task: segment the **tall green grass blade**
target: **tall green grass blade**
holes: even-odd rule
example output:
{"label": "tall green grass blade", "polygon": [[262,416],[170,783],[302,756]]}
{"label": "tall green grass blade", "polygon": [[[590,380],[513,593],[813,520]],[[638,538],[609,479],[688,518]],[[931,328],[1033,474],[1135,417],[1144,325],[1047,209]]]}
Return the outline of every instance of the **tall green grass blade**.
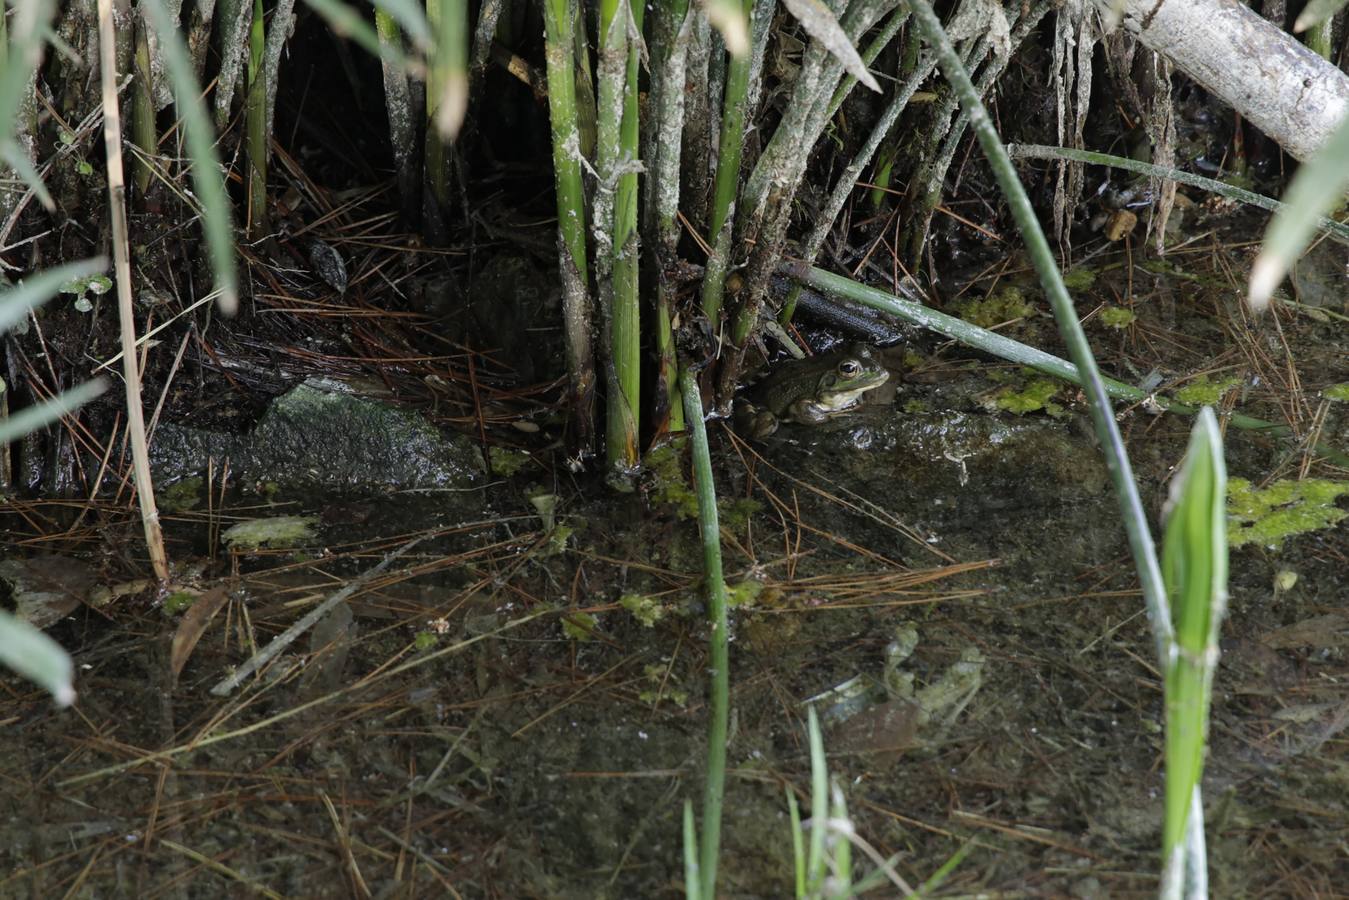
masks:
{"label": "tall green grass blade", "polygon": [[51,212],[55,210],[55,203],[37,170],[15,141],[11,140],[0,140],[0,163],[9,166],[20,179],[31,189],[47,211]]}
{"label": "tall green grass blade", "polygon": [[1248,302],[1256,309],[1264,308],[1289,269],[1305,250],[1320,218],[1342,201],[1349,184],[1349,117],[1345,117],[1325,146],[1298,170],[1284,197],[1285,206],[1276,213],[1266,232],[1264,246],[1251,269]]}
{"label": "tall green grass blade", "polygon": [[720,533],[715,489],[698,380],[688,368],[682,368],[680,381],[686,420],[691,437],[694,480],[699,512],[699,524],[703,550],[705,584],[708,595],[711,624],[710,653],[711,682],[708,735],[708,764],[703,807],[702,838],[700,853],[702,895],[714,899],[719,853],[729,718],[729,633],[726,586],[724,581],[720,548]]}
{"label": "tall green grass blade", "polygon": [[1343,8],[1348,0],[1309,0],[1298,15],[1293,25],[1293,33],[1299,33],[1328,21]]}
{"label": "tall green grass blade", "polygon": [[829,811],[828,774],[827,763],[820,726],[814,707],[810,706],[808,710],[808,738],[812,777],[810,842],[807,860],[807,894],[818,893],[826,875],[825,844]]}
{"label": "tall green grass blade", "polygon": [[595,378],[591,339],[593,314],[589,290],[587,247],[587,224],[582,173],[582,156],[577,113],[574,51],[576,10],[570,0],[545,0],[543,7],[549,105],[559,229],[559,266],[563,289],[563,320],[569,378],[573,450],[587,456],[593,450],[594,434]]}
{"label": "tall green grass blade", "polygon": [[[744,51],[733,51],[728,63],[709,231],[709,239],[713,246],[703,281],[702,308],[714,329],[719,327],[730,254],[733,222],[731,218],[740,181],[751,66],[747,36]],[[742,6],[735,0],[723,0],[718,6],[740,6],[735,15],[747,22],[748,7]],[[713,4],[709,4],[709,17],[716,24],[712,8]],[[727,39],[728,51],[733,46]]]}
{"label": "tall green grass blade", "polygon": [[307,4],[321,16],[337,36],[349,38],[371,54],[389,63],[414,72],[421,72],[419,67],[397,47],[381,44],[374,28],[364,17],[349,5],[338,0],[306,0]]}
{"label": "tall green grass blade", "polygon": [[692,801],[686,798],[683,809],[683,852],[685,895],[687,900],[701,900],[701,885],[699,869],[697,836]]}
{"label": "tall green grass blade", "polygon": [[60,706],[69,706],[75,699],[73,684],[73,665],[69,656],[58,644],[34,626],[0,610],[0,663],[19,673],[49,692]]}
{"label": "tall green grass blade", "polygon": [[27,407],[5,418],[0,418],[0,443],[12,442],[67,415],[104,392],[108,386],[105,381],[99,379],[82,384],[40,404]]}
{"label": "tall green grass blade", "polygon": [[806,893],[807,875],[807,862],[800,811],[794,792],[788,785],[785,790],[789,814],[789,819],[792,835],[794,870],[795,880],[794,885],[796,898],[804,898]]}
{"label": "tall green grass blade", "polygon": [[437,128],[444,139],[453,141],[461,129],[468,107],[468,43],[469,39],[468,6],[466,0],[438,0],[437,42],[432,90],[438,95],[435,120]]}
{"label": "tall green grass blade", "polygon": [[[640,131],[638,97],[639,49],[635,41],[627,40],[626,45],[620,136],[620,170],[614,201],[613,258],[612,342],[608,349],[615,369],[617,393],[610,398],[608,426],[609,460],[627,473],[638,465],[641,421],[641,330],[641,308],[639,292],[638,199],[637,163]],[[644,4],[628,4],[632,26],[639,34],[642,27]]]}
{"label": "tall green grass blade", "polygon": [[424,51],[430,48],[432,41],[432,32],[422,6],[414,0],[372,0],[378,14],[382,12],[398,23],[417,47]]}
{"label": "tall green grass blade", "polygon": [[1163,841],[1165,868],[1163,883],[1176,891],[1187,865],[1186,847],[1195,845],[1190,829],[1203,827],[1194,817],[1203,813],[1197,799],[1205,749],[1212,678],[1218,656],[1218,633],[1226,603],[1228,541],[1226,534],[1226,477],[1220,429],[1211,408],[1205,407],[1197,417],[1184,461],[1172,482],[1163,547],[1163,570],[1174,619],[1174,646],[1166,673],[1166,796]]}
{"label": "tall green grass blade", "polygon": [[1121,507],[1121,513],[1155,638],[1158,657],[1164,660],[1170,636],[1170,621],[1162,579],[1148,521],[1102,378],[1048,243],[1024,189],[969,76],[930,5],[924,0],[909,0],[915,22],[938,59],[944,75],[959,94],[972,126],[1010,207],[1037,274],[1052,305],[1058,326],[1083,382],[1093,421]]}
{"label": "tall green grass blade", "polygon": [[104,271],[108,265],[106,259],[97,257],[63,265],[43,271],[26,279],[18,285],[0,291],[0,334],[8,331],[32,309],[41,305],[56,295],[61,288],[69,283]]}
{"label": "tall green grass blade", "polygon": [[165,8],[163,0],[142,0],[142,7],[157,35],[177,109],[183,121],[188,153],[192,161],[193,180],[201,207],[203,227],[217,288],[220,293],[219,305],[222,312],[232,316],[239,304],[231,216],[219,158],[214,145],[214,135],[181,34]]}

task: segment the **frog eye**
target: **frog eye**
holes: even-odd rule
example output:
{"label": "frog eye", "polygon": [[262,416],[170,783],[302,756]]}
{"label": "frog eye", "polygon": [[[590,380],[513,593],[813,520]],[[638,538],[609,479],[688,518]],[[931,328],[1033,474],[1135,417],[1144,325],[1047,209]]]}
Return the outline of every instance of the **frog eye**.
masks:
{"label": "frog eye", "polygon": [[854,376],[860,373],[862,369],[861,365],[857,360],[851,359],[845,359],[839,363],[838,370],[841,375],[849,377]]}

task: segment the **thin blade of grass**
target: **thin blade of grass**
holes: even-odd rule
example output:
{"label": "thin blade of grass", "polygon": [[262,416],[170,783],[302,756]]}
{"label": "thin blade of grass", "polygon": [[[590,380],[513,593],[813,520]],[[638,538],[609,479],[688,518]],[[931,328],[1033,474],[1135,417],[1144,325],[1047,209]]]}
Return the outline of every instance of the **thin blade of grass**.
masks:
{"label": "thin blade of grass", "polygon": [[1266,232],[1263,248],[1251,268],[1248,302],[1254,309],[1263,309],[1287,272],[1308,246],[1319,219],[1341,202],[1349,185],[1349,117],[1345,118],[1322,149],[1297,172],[1284,197],[1285,206],[1275,215]]}
{"label": "thin blade of grass", "polygon": [[829,805],[827,764],[821,730],[815,709],[812,705],[808,710],[808,738],[812,777],[811,808],[811,828],[809,852],[807,859],[807,892],[818,891],[826,874],[824,852]]}
{"label": "thin blade of grass", "polygon": [[795,883],[795,897],[800,898],[805,897],[807,872],[807,864],[800,812],[793,790],[789,786],[785,788],[792,836]]}
{"label": "thin blade of grass", "polygon": [[193,180],[202,209],[202,223],[217,287],[220,292],[219,305],[223,314],[233,315],[239,305],[231,215],[219,158],[214,145],[214,133],[198,87],[182,36],[164,6],[163,0],[143,0],[142,7],[157,35],[176,106],[184,124],[188,153],[192,161]]}
{"label": "thin blade of grass", "polygon": [[399,23],[416,46],[424,51],[431,47],[432,37],[430,25],[421,6],[413,0],[373,0],[375,7],[387,14]]}
{"label": "thin blade of grass", "polygon": [[1321,24],[1335,15],[1349,0],[1310,0],[1298,15],[1293,25],[1293,33],[1300,33],[1308,29]]}
{"label": "thin blade of grass", "polygon": [[25,408],[0,421],[0,443],[8,443],[47,425],[61,418],[104,392],[108,386],[105,381],[99,379],[75,387],[43,403]]}
{"label": "thin blade of grass", "polygon": [[411,59],[401,52],[400,48],[390,44],[381,44],[374,28],[355,9],[339,0],[306,0],[307,4],[323,18],[338,36],[349,38],[377,58],[410,71],[419,71]]}
{"label": "thin blade of grass", "polygon": [[691,438],[694,479],[704,560],[704,571],[711,623],[710,652],[711,681],[708,734],[708,767],[705,786],[700,853],[702,894],[714,899],[717,872],[725,782],[725,769],[729,723],[729,633],[727,592],[721,559],[719,517],[698,378],[687,368],[682,368],[680,378],[685,415]]}
{"label": "thin blade of grass", "polygon": [[9,166],[20,179],[32,190],[43,206],[49,212],[55,211],[55,203],[36,169],[14,140],[5,140],[0,143],[0,163]]}
{"label": "thin blade of grass", "polygon": [[102,256],[66,264],[42,272],[26,279],[21,283],[0,293],[0,333],[8,331],[32,309],[44,303],[56,294],[62,286],[72,281],[99,273],[107,267],[107,261]]}
{"label": "thin blade of grass", "polygon": [[701,888],[699,870],[697,835],[692,801],[686,798],[683,811],[683,853],[685,892],[686,900],[701,900]]}
{"label": "thin blade of grass", "polygon": [[59,645],[39,629],[7,612],[0,611],[0,663],[19,673],[49,692],[60,706],[69,706],[76,699],[73,684],[73,665],[69,656]]}

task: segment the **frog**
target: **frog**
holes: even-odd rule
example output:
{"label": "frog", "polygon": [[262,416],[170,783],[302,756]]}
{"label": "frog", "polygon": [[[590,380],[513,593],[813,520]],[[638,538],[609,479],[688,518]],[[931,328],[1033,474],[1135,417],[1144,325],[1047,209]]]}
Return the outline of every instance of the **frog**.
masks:
{"label": "frog", "polygon": [[885,383],[890,374],[866,344],[853,344],[844,350],[799,360],[791,360],[774,367],[764,379],[752,386],[736,404],[735,417],[738,428],[750,437],[761,440],[774,434],[783,422],[817,426],[861,405],[863,394]]}
{"label": "frog", "polygon": [[908,748],[938,744],[982,686],[985,657],[973,644],[962,649],[959,660],[922,687],[915,687],[916,674],[905,666],[920,642],[916,627],[902,623],[894,629],[894,639],[884,648],[884,663],[881,675],[861,674],[805,702],[818,706],[823,720],[836,726],[833,732],[834,749],[872,754],[882,762],[894,762]]}

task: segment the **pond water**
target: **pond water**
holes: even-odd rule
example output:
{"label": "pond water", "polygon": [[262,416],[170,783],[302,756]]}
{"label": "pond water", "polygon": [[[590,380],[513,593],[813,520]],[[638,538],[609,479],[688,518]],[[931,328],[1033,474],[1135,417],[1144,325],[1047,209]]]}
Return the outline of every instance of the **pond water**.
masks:
{"label": "pond water", "polygon": [[[701,801],[708,663],[697,532],[687,513],[687,455],[675,447],[657,457],[636,493],[621,495],[569,474],[562,460],[540,450],[514,472],[457,485],[371,493],[303,490],[249,480],[166,518],[175,560],[201,560],[200,592],[216,614],[195,623],[141,597],[79,608],[51,628],[79,668],[77,706],[62,711],[16,677],[3,676],[1,893],[5,896],[680,897],[684,800]],[[915,886],[964,847],[969,851],[931,895],[1137,897],[1155,893],[1161,809],[1161,685],[1113,494],[1079,399],[1067,388],[1036,409],[1006,398],[1036,394],[1033,376],[929,342],[887,352],[893,390],[856,413],[814,428],[787,424],[766,441],[747,443],[712,422],[728,581],[741,604],[732,613],[732,723],[720,883],[722,896],[790,897],[792,845],[784,791],[809,796],[804,701],[819,697],[831,770],[840,777],[857,832]],[[1344,726],[1349,721],[1345,528],[1330,528],[1233,550],[1231,607],[1215,689],[1211,753],[1204,784],[1214,896],[1329,895],[1342,888],[1347,829]],[[1119,329],[1087,321],[1108,370],[1134,381],[1129,366],[1239,378],[1222,402],[1274,419],[1287,403],[1316,409],[1322,388],[1348,379],[1340,324],[1289,308],[1276,329],[1245,320],[1218,247],[1173,255],[1174,271],[1097,284],[1102,301],[1137,315]],[[118,556],[140,556],[135,520],[108,505],[74,528],[59,504],[32,502],[6,508],[10,547],[81,557],[105,581],[126,575]],[[1185,449],[1189,421],[1130,408],[1120,416],[1148,510],[1159,518],[1169,473]],[[1285,443],[1228,429],[1229,470],[1255,482],[1336,473]],[[354,594],[239,687],[220,697],[211,688],[325,597],[355,582]],[[312,515],[315,531],[301,549],[222,547],[220,530],[244,518]],[[1349,447],[1343,403],[1320,412],[1322,442]],[[1017,338],[1054,347],[1049,320],[1032,314],[1010,330]]]}

